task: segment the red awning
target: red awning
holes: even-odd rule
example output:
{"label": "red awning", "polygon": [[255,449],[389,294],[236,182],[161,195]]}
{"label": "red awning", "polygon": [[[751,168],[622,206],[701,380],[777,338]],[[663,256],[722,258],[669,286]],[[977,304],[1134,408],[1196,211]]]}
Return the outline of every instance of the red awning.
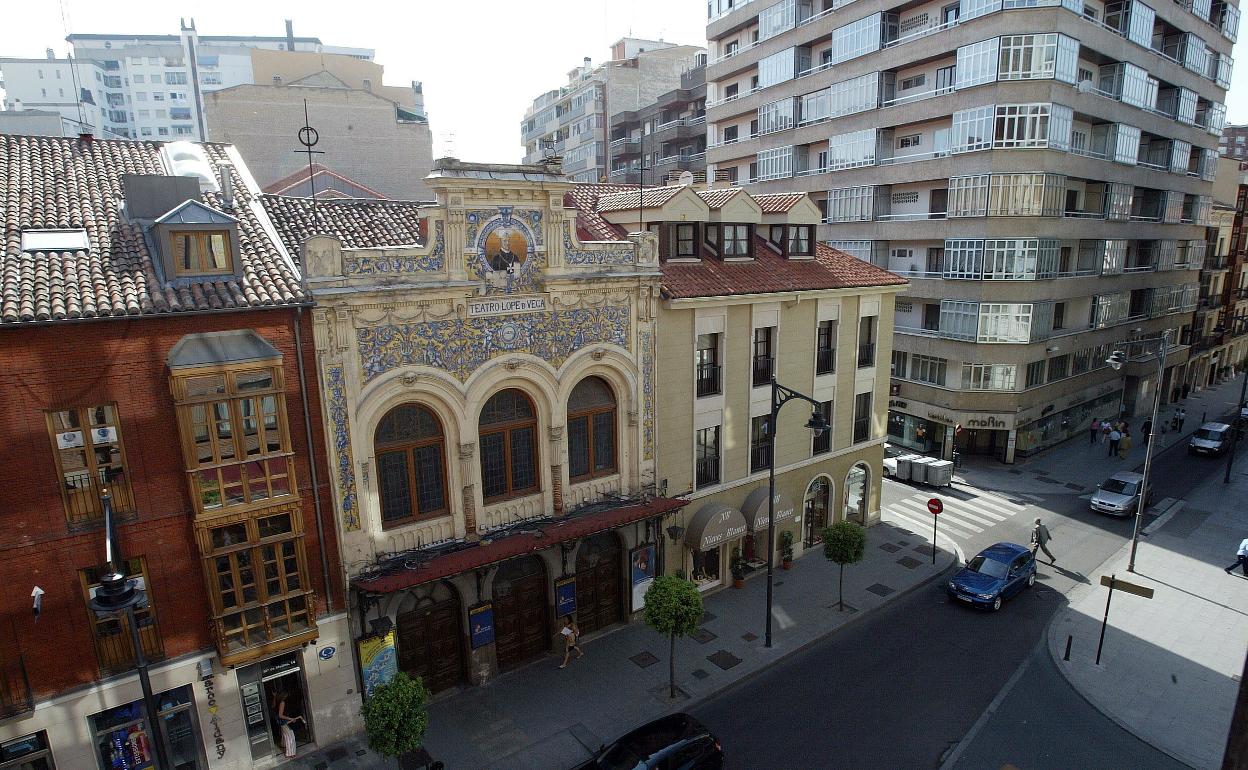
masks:
{"label": "red awning", "polygon": [[409,569],[403,568],[352,581],[357,590],[373,593],[388,593],[444,578],[551,547],[561,542],[577,539],[671,512],[687,504],[687,500],[658,497],[647,503],[635,504],[557,519],[534,522],[533,530],[506,536],[429,559]]}

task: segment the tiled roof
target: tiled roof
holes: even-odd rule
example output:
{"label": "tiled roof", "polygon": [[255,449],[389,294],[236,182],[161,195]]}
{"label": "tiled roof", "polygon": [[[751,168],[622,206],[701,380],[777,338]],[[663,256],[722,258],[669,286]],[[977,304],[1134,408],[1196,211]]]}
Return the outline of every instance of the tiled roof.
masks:
{"label": "tiled roof", "polygon": [[[311,169],[314,181],[322,188],[327,188],[321,177],[326,176],[367,193],[374,199],[387,199],[385,195],[353,179],[320,164],[314,163]],[[308,182],[309,170],[305,168],[290,174],[274,182],[263,186],[263,192],[278,195],[286,194],[295,188],[300,187]],[[339,197],[351,197],[342,193]],[[319,188],[316,195],[320,196],[321,191]]]}
{"label": "tiled roof", "polygon": [[773,194],[754,194],[750,196],[758,203],[764,214],[787,212],[800,202],[807,195],[803,193],[775,193]]}
{"label": "tiled roof", "polygon": [[598,213],[597,204],[600,197],[631,191],[635,192],[637,187],[633,185],[589,184],[577,184],[574,188],[565,194],[564,203],[566,207],[577,209],[577,237],[583,241],[623,240],[626,236],[624,229],[607,221]]}
{"label": "tiled roof", "polygon": [[640,208],[656,208],[662,206],[682,190],[683,186],[666,186],[662,187],[649,187],[640,192],[637,188],[627,191],[598,196],[596,208],[598,212],[611,212]]}
{"label": "tiled roof", "polygon": [[298,254],[302,242],[310,236],[322,234],[337,236],[346,248],[375,248],[423,244],[420,208],[431,204],[411,201],[348,199],[317,199],[315,205],[310,199],[270,195],[264,195],[261,200],[287,250],[293,255]]}
{"label": "tiled roof", "polygon": [[765,240],[758,236],[756,240],[756,258],[746,262],[724,262],[710,257],[696,263],[662,262],[662,294],[673,299],[683,298],[772,293],[906,284],[906,280],[888,271],[822,244],[817,244],[815,259],[797,260],[784,258],[765,245]]}
{"label": "tiled roof", "polygon": [[712,210],[719,209],[732,199],[737,195],[744,191],[738,187],[729,187],[726,188],[701,190],[697,193]]}
{"label": "tiled roof", "polygon": [[[203,203],[238,218],[242,278],[227,277],[214,280],[161,282],[141,226],[124,219],[124,174],[166,175],[158,142],[0,135],[0,221],[3,227],[4,248],[0,270],[0,324],[283,305],[307,301],[298,277],[248,205],[251,195],[238,170],[234,170],[235,207],[225,210],[216,194],[204,194]],[[33,228],[85,228],[91,247],[89,252],[21,252],[21,230]],[[202,145],[214,173],[227,158],[224,145]]]}

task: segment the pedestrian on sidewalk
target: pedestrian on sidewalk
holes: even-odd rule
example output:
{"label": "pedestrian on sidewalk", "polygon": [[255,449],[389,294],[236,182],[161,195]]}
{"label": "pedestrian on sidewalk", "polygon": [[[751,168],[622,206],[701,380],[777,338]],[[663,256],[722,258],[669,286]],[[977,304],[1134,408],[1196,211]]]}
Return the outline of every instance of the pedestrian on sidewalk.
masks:
{"label": "pedestrian on sidewalk", "polygon": [[565,643],[565,657],[562,664],[558,667],[561,669],[565,668],[569,661],[572,651],[576,651],[578,659],[583,656],[583,652],[578,644],[579,636],[579,629],[573,621],[571,615],[564,618],[564,625],[560,632],[564,639]]}
{"label": "pedestrian on sidewalk", "polygon": [[1112,456],[1118,453],[1119,446],[1122,436],[1122,434],[1115,425],[1110,431],[1108,435],[1108,439],[1109,443],[1107,456]]}
{"label": "pedestrian on sidewalk", "polygon": [[1090,445],[1096,444],[1101,431],[1101,423],[1100,418],[1093,416],[1089,430],[1089,441]]}
{"label": "pedestrian on sidewalk", "polygon": [[1151,441],[1153,424],[1151,419],[1146,419],[1142,427],[1142,436],[1146,446]]}
{"label": "pedestrian on sidewalk", "polygon": [[1129,429],[1124,426],[1119,444],[1119,457],[1125,460],[1132,446],[1132,440],[1130,434]]}
{"label": "pedestrian on sidewalk", "polygon": [[1229,576],[1236,567],[1241,567],[1244,575],[1248,578],[1248,538],[1245,538],[1239,546],[1237,553],[1237,561],[1233,564],[1225,568],[1225,571]]}
{"label": "pedestrian on sidewalk", "polygon": [[1031,535],[1031,548],[1033,555],[1033,559],[1041,549],[1049,559],[1051,565],[1055,565],[1056,561],[1054,556],[1047,547],[1047,544],[1052,538],[1050,533],[1039,517],[1036,517]]}
{"label": "pedestrian on sidewalk", "polygon": [[1182,431],[1186,417],[1186,409],[1181,407],[1177,410],[1176,415],[1178,420],[1177,429],[1178,431]]}
{"label": "pedestrian on sidewalk", "polygon": [[1112,429],[1112,425],[1110,419],[1105,419],[1101,421],[1101,435],[1100,439],[1102,444],[1108,443],[1110,433]]}

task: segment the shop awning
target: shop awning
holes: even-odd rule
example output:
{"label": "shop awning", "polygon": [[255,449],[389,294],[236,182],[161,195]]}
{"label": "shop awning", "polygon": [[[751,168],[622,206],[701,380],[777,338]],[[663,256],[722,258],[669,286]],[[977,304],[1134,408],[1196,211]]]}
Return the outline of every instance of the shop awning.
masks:
{"label": "shop awning", "polygon": [[711,501],[702,505],[691,519],[685,535],[686,546],[699,551],[715,547],[744,535],[748,526],[740,511],[723,503]]}
{"label": "shop awning", "polygon": [[[741,510],[751,532],[765,532],[768,528],[769,511],[768,506],[768,487],[764,486],[755,489],[746,498],[742,506]],[[774,508],[777,528],[785,522],[794,518],[796,509],[791,499],[783,493],[777,490],[774,503]]]}
{"label": "shop awning", "polygon": [[559,543],[577,539],[662,515],[679,509],[689,501],[681,499],[659,497],[644,503],[623,504],[616,507],[569,515],[563,518],[537,521],[524,531],[491,539],[487,536],[476,544],[464,543],[462,548],[426,558],[416,552],[378,566],[378,570],[351,581],[357,590],[373,593],[388,593],[448,577],[549,548]]}

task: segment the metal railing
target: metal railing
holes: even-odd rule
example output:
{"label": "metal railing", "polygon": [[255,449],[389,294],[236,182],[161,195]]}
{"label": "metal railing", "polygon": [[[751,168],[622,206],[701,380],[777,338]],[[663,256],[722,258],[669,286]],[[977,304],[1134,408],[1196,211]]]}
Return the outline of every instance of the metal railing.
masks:
{"label": "metal railing", "polygon": [[752,384],[755,386],[761,386],[769,383],[774,373],[774,358],[770,356],[754,356],[752,362]]}
{"label": "metal railing", "polygon": [[7,660],[0,665],[0,719],[7,719],[33,710],[34,702],[23,655],[14,653],[11,649],[5,652]]}
{"label": "metal railing", "polygon": [[858,347],[858,368],[866,367],[875,365],[876,351],[876,347],[875,343],[861,343]]}
{"label": "metal railing", "polygon": [[770,468],[772,461],[771,446],[768,442],[764,444],[751,447],[750,460],[750,469],[751,473]]}
{"label": "metal railing", "polygon": [[835,369],[835,348],[823,348],[817,350],[816,361],[816,374],[820,375],[833,373]]}
{"label": "metal railing", "polygon": [[698,459],[695,463],[695,483],[698,488],[719,483],[720,479],[720,458],[718,455]]}
{"label": "metal railing", "polygon": [[705,397],[722,393],[722,366],[718,364],[697,364],[696,397]]}

